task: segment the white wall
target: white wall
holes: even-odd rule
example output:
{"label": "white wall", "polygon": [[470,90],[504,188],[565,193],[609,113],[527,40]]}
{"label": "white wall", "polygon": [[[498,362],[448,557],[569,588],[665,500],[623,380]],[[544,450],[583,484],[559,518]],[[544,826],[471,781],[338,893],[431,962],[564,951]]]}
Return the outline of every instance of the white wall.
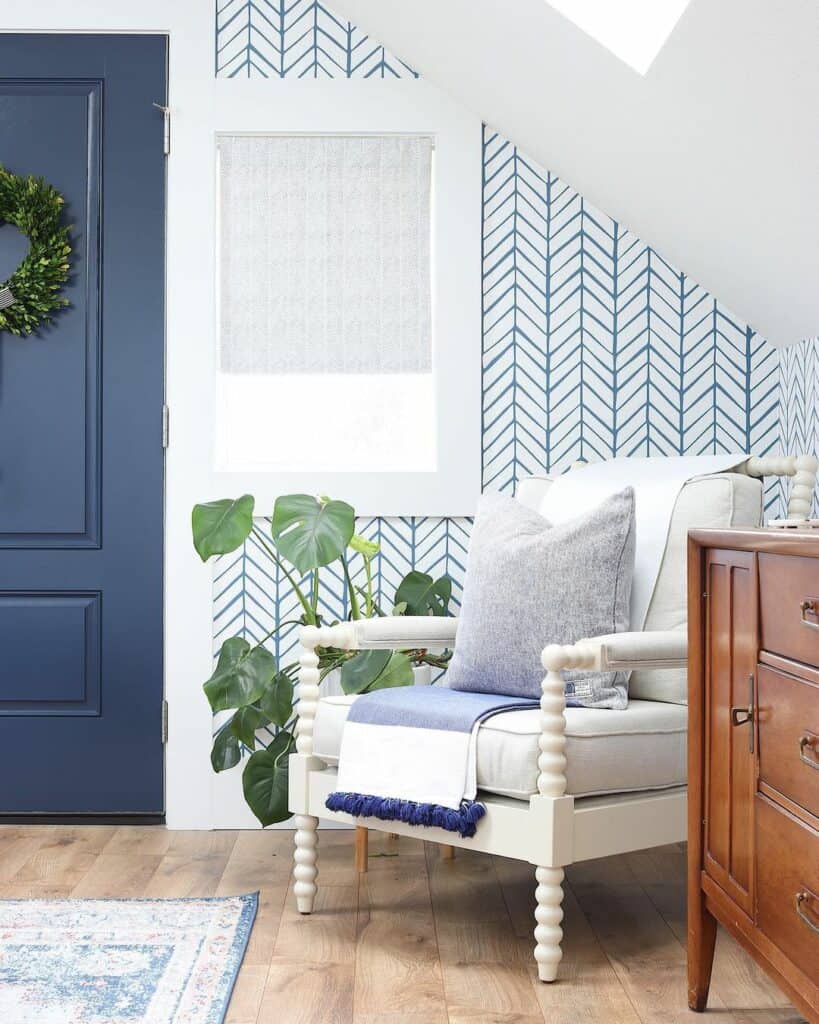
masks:
{"label": "white wall", "polygon": [[693,0],[644,79],[541,0],[412,0],[345,0],[344,12],[429,79],[459,98],[543,165],[549,168],[721,300],[736,315],[777,346],[815,335],[819,326],[819,204],[815,195],[819,178],[819,133],[817,129],[819,6],[814,0]]}

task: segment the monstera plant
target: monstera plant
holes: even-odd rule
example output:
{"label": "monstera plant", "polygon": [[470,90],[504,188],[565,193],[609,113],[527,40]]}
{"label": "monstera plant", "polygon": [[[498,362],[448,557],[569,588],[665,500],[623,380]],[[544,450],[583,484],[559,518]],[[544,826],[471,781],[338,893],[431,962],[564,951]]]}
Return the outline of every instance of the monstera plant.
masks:
{"label": "monstera plant", "polygon": [[[372,566],[380,545],[355,534],[355,510],[345,502],[296,493],[276,499],[268,535],[262,527],[266,520],[254,518],[254,498],[250,495],[195,505],[192,514],[193,543],[203,561],[239,549],[252,534],[281,571],[297,599],[299,618],[277,622],[272,631],[253,644],[241,635],[223,641],[212,676],[204,683],[204,691],[213,711],[223,713],[213,741],[211,764],[215,772],[230,770],[246,757],[242,786],[247,803],[263,826],[287,820],[288,758],[295,748],[296,715],[292,704],[299,663],[280,665],[265,644],[279,631],[295,625],[322,625],[320,598],[323,568],[338,565],[345,579],[350,619],[386,615],[375,597]],[[348,695],[413,683],[413,665],[427,664],[445,669],[450,654],[433,654],[427,650],[350,652],[331,648],[317,648],[321,678],[338,669],[342,688]],[[390,614],[448,615],[453,581],[446,575],[437,579],[413,569],[399,584]],[[259,738],[260,729],[273,739],[266,744]],[[363,586],[353,584],[363,567]]]}

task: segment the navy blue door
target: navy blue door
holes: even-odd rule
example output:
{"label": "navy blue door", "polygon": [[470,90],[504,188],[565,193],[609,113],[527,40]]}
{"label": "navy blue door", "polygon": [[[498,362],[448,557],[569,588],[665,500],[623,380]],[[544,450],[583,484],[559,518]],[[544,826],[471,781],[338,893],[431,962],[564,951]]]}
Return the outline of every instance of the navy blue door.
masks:
{"label": "navy blue door", "polygon": [[[0,35],[0,163],[15,174],[42,176],[64,195],[66,222],[71,224],[71,275],[65,294],[71,306],[57,314],[52,325],[25,339],[0,332],[0,813],[159,813],[163,811],[162,682],[163,449],[161,424],[164,387],[164,230],[165,176],[162,115],[151,103],[166,101],[167,39],[163,36]],[[0,283],[7,278],[26,249],[26,242],[10,225],[0,226]]]}

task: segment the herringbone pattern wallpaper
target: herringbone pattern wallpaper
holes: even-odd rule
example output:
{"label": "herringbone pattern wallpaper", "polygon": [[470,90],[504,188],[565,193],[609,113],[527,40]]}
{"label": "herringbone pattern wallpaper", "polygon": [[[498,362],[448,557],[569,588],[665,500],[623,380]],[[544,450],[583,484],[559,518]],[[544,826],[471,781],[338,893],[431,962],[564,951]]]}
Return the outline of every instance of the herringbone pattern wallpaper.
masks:
{"label": "herringbone pattern wallpaper", "polygon": [[616,455],[665,455],[774,450],[779,441],[779,352],[728,313],[720,303],[621,225],[590,205],[583,197],[555,175],[537,166],[500,134],[484,128],[483,247],[483,486],[511,493],[520,477],[539,471],[561,472],[577,460],[594,461]]}
{"label": "herringbone pattern wallpaper", "polygon": [[[781,351],[780,406],[780,423],[782,450],[791,453],[819,453],[819,338],[811,338]],[[819,504],[815,495],[813,516],[819,515]]]}
{"label": "herringbone pattern wallpaper", "polygon": [[244,77],[281,78],[289,76],[315,78],[391,78],[418,77],[414,71],[345,19],[341,18],[317,0],[216,0],[216,73],[218,77]]}

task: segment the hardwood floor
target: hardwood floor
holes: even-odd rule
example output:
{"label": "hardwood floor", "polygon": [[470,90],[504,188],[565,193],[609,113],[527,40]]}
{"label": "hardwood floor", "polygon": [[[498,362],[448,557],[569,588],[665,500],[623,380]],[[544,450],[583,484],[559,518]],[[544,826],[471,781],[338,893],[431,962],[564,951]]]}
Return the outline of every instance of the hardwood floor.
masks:
{"label": "hardwood floor", "polygon": [[[0,898],[226,895],[260,890],[260,910],[227,1017],[228,1024],[449,1024],[665,1024],[702,1019],[686,1010],[684,890],[686,854],[677,846],[575,865],[567,869],[564,954],[558,984],[539,984],[532,956],[534,869],[523,863],[459,851],[454,860],[443,857],[439,848],[371,832],[367,875],[355,873],[353,831],[320,832],[319,891],[313,916],[299,916],[290,891],[292,832],[171,832],[159,827],[98,827],[0,826]],[[719,935],[710,1006],[722,1024],[793,1024],[801,1019],[767,978],[726,934]]]}

